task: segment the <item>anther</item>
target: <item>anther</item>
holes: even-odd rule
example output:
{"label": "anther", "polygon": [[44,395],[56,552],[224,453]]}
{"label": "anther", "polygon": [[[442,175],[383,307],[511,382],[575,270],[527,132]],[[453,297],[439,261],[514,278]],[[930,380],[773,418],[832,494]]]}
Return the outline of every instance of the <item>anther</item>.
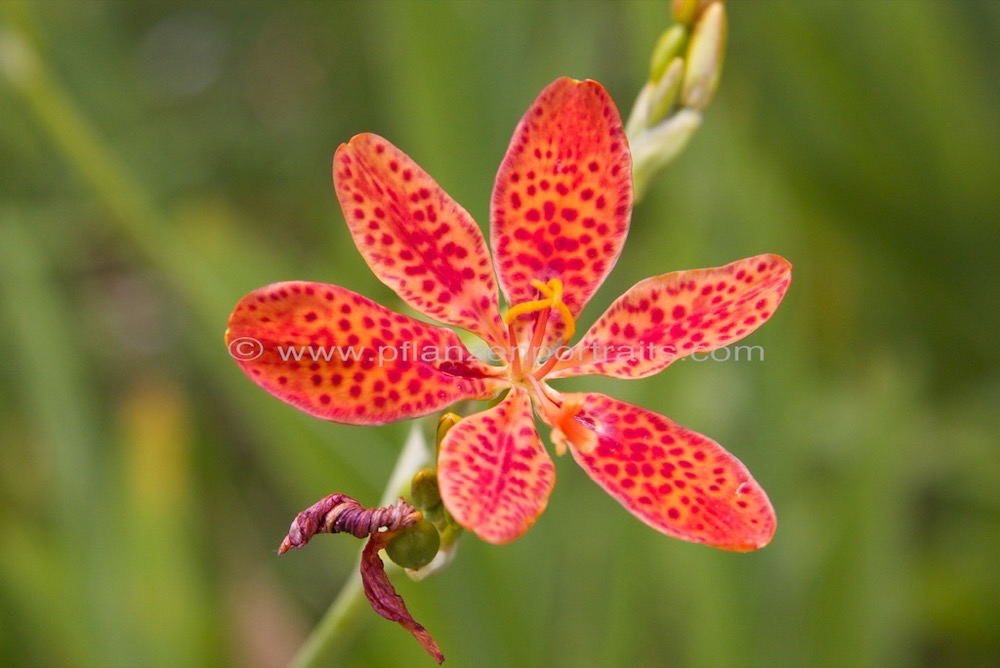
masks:
{"label": "anther", "polygon": [[509,326],[519,316],[554,307],[560,314],[565,325],[564,340],[568,342],[575,331],[575,321],[569,309],[563,301],[563,285],[560,279],[554,278],[545,283],[536,279],[531,280],[531,285],[536,288],[543,298],[517,304],[509,309],[504,319]]}

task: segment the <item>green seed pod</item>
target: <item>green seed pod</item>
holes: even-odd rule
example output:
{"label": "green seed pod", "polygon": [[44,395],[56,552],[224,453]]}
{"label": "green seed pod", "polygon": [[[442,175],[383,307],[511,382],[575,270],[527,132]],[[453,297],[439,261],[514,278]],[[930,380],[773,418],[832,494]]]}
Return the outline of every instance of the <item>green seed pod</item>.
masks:
{"label": "green seed pod", "polygon": [[440,535],[432,523],[426,520],[422,520],[404,529],[391,539],[385,549],[390,559],[399,566],[410,569],[418,569],[424,567],[432,561],[440,549]]}
{"label": "green seed pod", "polygon": [[439,505],[441,501],[436,471],[428,467],[424,467],[418,471],[414,475],[411,481],[411,494],[413,505],[419,509],[428,510]]}

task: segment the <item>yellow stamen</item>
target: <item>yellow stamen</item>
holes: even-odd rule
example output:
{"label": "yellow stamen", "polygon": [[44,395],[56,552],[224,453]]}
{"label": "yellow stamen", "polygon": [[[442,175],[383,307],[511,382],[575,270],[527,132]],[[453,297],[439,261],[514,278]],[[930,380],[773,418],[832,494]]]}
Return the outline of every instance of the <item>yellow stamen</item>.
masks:
{"label": "yellow stamen", "polygon": [[517,318],[526,314],[543,310],[547,308],[555,308],[560,314],[565,325],[564,340],[568,342],[575,332],[575,320],[566,304],[562,301],[563,293],[563,285],[560,279],[552,278],[547,284],[535,279],[531,280],[531,285],[537,289],[543,296],[543,298],[521,303],[510,308],[504,318],[505,322],[509,325]]}
{"label": "yellow stamen", "polygon": [[547,285],[534,278],[530,283],[546,296],[556,301],[562,300],[562,282],[558,279],[551,279]]}
{"label": "yellow stamen", "polygon": [[[544,283],[537,279],[532,279],[529,283],[545,296],[550,298],[554,297],[556,289],[561,296],[562,287],[560,279],[553,279],[548,282],[550,283]],[[557,287],[553,287],[553,282],[559,286]]]}
{"label": "yellow stamen", "polygon": [[565,330],[563,336],[564,342],[568,342],[572,337],[575,332],[575,321],[568,307],[561,301],[557,301],[554,305],[557,309],[562,317],[565,326]]}
{"label": "yellow stamen", "polygon": [[543,299],[526,302],[511,307],[508,311],[504,319],[506,324],[511,324],[514,320],[522,315],[542,310],[552,305],[549,299]]}

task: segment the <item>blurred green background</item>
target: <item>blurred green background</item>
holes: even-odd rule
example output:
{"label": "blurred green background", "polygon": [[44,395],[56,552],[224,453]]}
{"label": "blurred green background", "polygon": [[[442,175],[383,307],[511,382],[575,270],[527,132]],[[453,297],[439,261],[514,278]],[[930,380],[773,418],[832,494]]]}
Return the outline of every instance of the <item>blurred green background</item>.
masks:
{"label": "blurred green background", "polygon": [[[279,666],[287,662],[353,570],[360,542],[329,536],[278,560],[275,551],[294,513],[334,490],[375,505],[405,436],[407,424],[365,429],[318,422],[273,399],[245,379],[221,342],[228,313],[243,293],[275,280],[306,279],[342,284],[400,309],[399,301],[368,271],[347,234],[331,185],[330,163],[335,146],[361,131],[379,132],[408,152],[484,225],[494,175],[518,118],[546,83],[561,75],[599,79],[626,114],[646,75],[648,53],[669,19],[668,1],[216,3],[45,0],[5,4],[0,19],[0,469],[0,664],[58,666]],[[776,251],[795,264],[794,282],[778,315],[745,343],[764,346],[763,362],[680,362],[655,378],[628,383],[591,379],[574,383],[646,406],[716,439],[744,461],[769,493],[780,519],[774,543],[756,554],[729,554],[659,536],[627,514],[566,457],[556,461],[559,481],[546,513],[520,541],[498,548],[466,535],[452,567],[423,583],[394,579],[415,617],[433,633],[453,666],[879,666],[994,665],[1000,655],[1000,347],[997,340],[1000,142],[1000,2],[757,0],[730,3],[730,43],[720,92],[688,150],[656,181],[634,213],[631,236],[618,266],[581,320],[584,327],[628,286],[650,275]],[[366,610],[330,666],[432,665],[408,634]]]}

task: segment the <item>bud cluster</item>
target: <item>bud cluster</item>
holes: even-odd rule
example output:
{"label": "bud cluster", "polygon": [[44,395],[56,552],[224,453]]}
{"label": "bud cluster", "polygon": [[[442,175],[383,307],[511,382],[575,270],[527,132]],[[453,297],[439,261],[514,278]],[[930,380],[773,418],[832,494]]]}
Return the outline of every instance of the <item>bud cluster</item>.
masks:
{"label": "bud cluster", "polygon": [[709,105],[717,88],[721,74],[726,40],[726,17],[724,0],[673,0],[672,9],[675,23],[662,33],[653,50],[650,66],[650,78],[639,93],[626,126],[632,155],[635,198],[640,199],[652,176],[677,156],[701,123],[702,113]]}
{"label": "bud cluster", "polygon": [[[422,513],[424,519],[400,531],[387,545],[386,552],[392,561],[405,569],[412,579],[419,580],[439,570],[450,562],[457,546],[457,540],[463,531],[441,501],[436,470],[426,466],[416,472],[411,481],[410,497],[412,505]],[[439,421],[436,437],[438,449],[449,429],[459,421],[459,416],[451,412],[443,414]]]}

